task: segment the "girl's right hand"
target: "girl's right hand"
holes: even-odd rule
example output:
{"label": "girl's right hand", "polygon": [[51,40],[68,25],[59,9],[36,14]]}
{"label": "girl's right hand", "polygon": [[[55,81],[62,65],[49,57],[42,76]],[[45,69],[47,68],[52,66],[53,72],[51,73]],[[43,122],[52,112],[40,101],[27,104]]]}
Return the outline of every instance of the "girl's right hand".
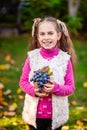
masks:
{"label": "girl's right hand", "polygon": [[36,97],[45,97],[49,95],[48,93],[44,92],[40,93],[42,92],[39,92],[39,88],[38,87],[37,82],[33,82],[34,86],[34,92]]}
{"label": "girl's right hand", "polygon": [[39,92],[39,88],[35,88],[34,90],[36,98],[37,97],[45,97],[49,95],[49,93],[44,92],[40,93],[42,92]]}

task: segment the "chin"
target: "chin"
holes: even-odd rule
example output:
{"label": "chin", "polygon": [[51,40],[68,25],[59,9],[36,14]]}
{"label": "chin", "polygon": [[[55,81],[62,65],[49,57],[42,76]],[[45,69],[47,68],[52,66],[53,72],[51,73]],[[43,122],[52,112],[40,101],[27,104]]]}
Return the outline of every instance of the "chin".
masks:
{"label": "chin", "polygon": [[49,50],[53,48],[54,47],[44,47],[44,48]]}

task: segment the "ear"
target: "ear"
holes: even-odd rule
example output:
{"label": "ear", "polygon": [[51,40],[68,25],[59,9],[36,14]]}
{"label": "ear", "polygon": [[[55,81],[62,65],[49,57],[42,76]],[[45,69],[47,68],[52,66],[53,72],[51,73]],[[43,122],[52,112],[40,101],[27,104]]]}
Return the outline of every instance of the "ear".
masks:
{"label": "ear", "polygon": [[61,32],[58,32],[58,42],[60,40],[61,36]]}

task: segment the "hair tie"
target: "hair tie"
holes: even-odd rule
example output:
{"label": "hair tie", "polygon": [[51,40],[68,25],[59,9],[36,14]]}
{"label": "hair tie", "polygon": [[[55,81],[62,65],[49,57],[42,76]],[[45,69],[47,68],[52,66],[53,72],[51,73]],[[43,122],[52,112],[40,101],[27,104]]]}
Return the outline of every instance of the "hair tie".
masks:
{"label": "hair tie", "polygon": [[57,19],[57,22],[59,26],[61,26],[62,29],[64,34],[65,34],[66,37],[68,37],[69,33],[68,34],[68,30],[64,22],[61,21]]}
{"label": "hair tie", "polygon": [[34,21],[32,28],[32,38],[34,36],[35,28],[35,26],[37,26],[41,19],[40,18],[36,18],[32,21]]}

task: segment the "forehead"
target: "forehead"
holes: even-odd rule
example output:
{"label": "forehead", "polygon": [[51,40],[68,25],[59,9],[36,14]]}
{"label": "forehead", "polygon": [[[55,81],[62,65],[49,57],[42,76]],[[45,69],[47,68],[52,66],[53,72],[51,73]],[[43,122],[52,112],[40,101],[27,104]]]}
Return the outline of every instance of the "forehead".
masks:
{"label": "forehead", "polygon": [[38,31],[56,31],[56,28],[55,23],[49,22],[50,21],[46,21],[39,23]]}

